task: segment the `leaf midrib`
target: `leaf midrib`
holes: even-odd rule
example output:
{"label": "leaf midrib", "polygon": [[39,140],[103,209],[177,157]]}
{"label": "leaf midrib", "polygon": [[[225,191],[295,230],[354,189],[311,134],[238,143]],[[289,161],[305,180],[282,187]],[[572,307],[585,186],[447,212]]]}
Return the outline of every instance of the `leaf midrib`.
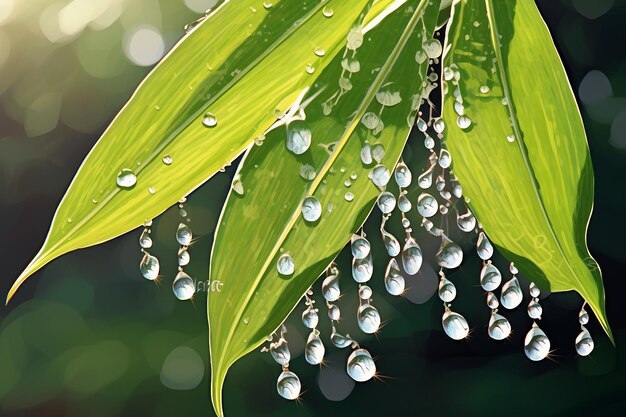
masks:
{"label": "leaf midrib", "polygon": [[[349,125],[335,147],[333,152],[309,187],[307,195],[313,195],[350,138],[360,120],[374,98],[376,93],[387,77],[405,46],[419,21],[423,16],[424,9],[429,0],[421,0],[408,25],[375,79]],[[256,289],[265,275],[275,257],[300,216],[298,210],[294,210],[292,216],[287,223],[253,283],[252,290],[247,293],[245,300],[235,315],[234,325],[230,329],[225,342],[223,346],[229,346],[244,313]],[[218,369],[226,362],[225,356],[221,355]],[[255,349],[253,345],[249,350]]]}

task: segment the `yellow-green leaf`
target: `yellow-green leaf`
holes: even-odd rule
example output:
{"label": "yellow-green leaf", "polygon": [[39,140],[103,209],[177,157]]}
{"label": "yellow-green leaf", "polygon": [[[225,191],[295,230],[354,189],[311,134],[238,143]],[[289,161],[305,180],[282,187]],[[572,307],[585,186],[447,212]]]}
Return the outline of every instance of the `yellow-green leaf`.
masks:
{"label": "yellow-green leaf", "polygon": [[445,145],[454,158],[453,171],[461,182],[470,206],[490,238],[517,267],[543,290],[556,291],[577,290],[591,306],[608,335],[612,338],[605,311],[605,298],[600,270],[586,247],[586,231],[593,203],[593,174],[585,130],[566,74],[548,30],[533,0],[464,0],[455,2],[447,35],[447,43],[450,47],[445,59],[448,82],[444,110],[446,124]]}

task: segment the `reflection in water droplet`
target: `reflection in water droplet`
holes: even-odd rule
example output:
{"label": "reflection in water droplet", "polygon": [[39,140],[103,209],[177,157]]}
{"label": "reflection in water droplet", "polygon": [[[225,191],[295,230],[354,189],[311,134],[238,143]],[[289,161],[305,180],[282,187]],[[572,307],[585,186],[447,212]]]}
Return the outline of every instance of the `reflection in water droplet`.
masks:
{"label": "reflection in water droplet", "polygon": [[508,309],[513,309],[520,305],[523,299],[523,294],[519,284],[518,278],[514,277],[505,283],[502,288],[501,300],[500,301],[503,306]]}
{"label": "reflection in water droplet", "polygon": [[334,9],[328,6],[324,6],[323,10],[322,8],[322,14],[327,18],[331,18],[334,14]]}
{"label": "reflection in water droplet", "polygon": [[501,315],[496,313],[492,313],[491,317],[489,322],[488,333],[491,338],[495,340],[502,340],[506,338],[510,335],[511,331],[511,325],[509,321],[505,317]]}
{"label": "reflection in water droplet", "polygon": [[530,318],[534,319],[538,319],[541,318],[542,312],[542,307],[537,301],[533,299],[529,304],[527,308],[527,312]]}
{"label": "reflection in water droplet", "polygon": [[296,374],[290,371],[283,371],[280,375],[277,382],[277,391],[280,396],[288,400],[294,400],[298,398],[300,394],[301,388],[301,384],[299,379]]}
{"label": "reflection in water droplet", "polygon": [[413,237],[408,237],[406,241],[402,251],[402,262],[403,268],[406,273],[410,275],[414,275],[418,272],[422,265],[423,257],[421,249]]}
{"label": "reflection in water droplet", "polygon": [[313,329],[318,326],[317,325],[319,321],[318,312],[318,310],[310,306],[306,308],[302,314],[302,321],[305,327],[310,328],[308,329]]}
{"label": "reflection in water droplet", "polygon": [[347,374],[353,379],[358,382],[365,382],[372,378],[376,372],[376,367],[370,353],[364,349],[355,349],[350,355],[347,362]]}
{"label": "reflection in water droplet", "polygon": [[322,208],[321,204],[317,198],[313,196],[309,196],[304,199],[301,209],[303,219],[309,222],[314,222],[318,220],[321,216]]}
{"label": "reflection in water droplet", "polygon": [[372,172],[371,181],[377,186],[381,188],[385,187],[389,181],[391,175],[388,169],[383,165],[377,165]]}
{"label": "reflection in water droplet", "polygon": [[457,213],[457,224],[460,230],[464,232],[468,233],[474,230],[476,226],[476,220],[472,213],[469,210],[464,214]]}
{"label": "reflection in water droplet", "polygon": [[309,364],[313,365],[317,365],[323,362],[325,352],[325,347],[321,339],[317,330],[315,330],[309,334],[305,348],[305,359]]}
{"label": "reflection in water droplet", "polygon": [[137,178],[133,171],[129,169],[125,168],[120,171],[117,176],[116,181],[117,185],[121,188],[125,189],[133,187],[137,183]]}
{"label": "reflection in water droplet", "polygon": [[547,357],[550,351],[550,341],[542,330],[534,322],[533,326],[526,335],[524,343],[524,350],[527,357],[533,361],[540,361]]}
{"label": "reflection in water droplet", "polygon": [[398,198],[397,204],[400,211],[404,213],[408,213],[411,209],[412,205],[408,197],[407,197],[405,193],[401,193]]}
{"label": "reflection in water droplet", "polygon": [[371,298],[372,294],[372,290],[369,286],[365,285],[360,285],[358,294],[360,299],[363,300],[368,300]]}
{"label": "reflection in water droplet", "polygon": [[471,123],[471,119],[467,116],[466,115],[462,115],[457,118],[457,123],[458,127],[464,130],[470,127]]}
{"label": "reflection in water droplet", "polygon": [[412,179],[412,174],[409,168],[404,162],[400,162],[396,167],[394,174],[396,183],[399,187],[406,188],[410,186]]}
{"label": "reflection in water droplet", "polygon": [[454,340],[461,340],[467,337],[469,333],[469,326],[465,318],[461,315],[448,309],[447,308],[443,315],[442,320],[443,329],[448,336],[449,337]]}
{"label": "reflection in water droplet", "polygon": [[279,258],[277,262],[277,269],[279,273],[284,276],[288,276],[293,274],[295,269],[295,265],[293,260],[291,256],[287,254],[282,254]]}
{"label": "reflection in water droplet", "polygon": [[438,295],[441,300],[446,303],[452,302],[456,297],[456,287],[451,281],[444,277],[443,276],[440,280],[438,288]]}
{"label": "reflection in water droplet", "polygon": [[307,123],[301,120],[293,120],[287,127],[287,133],[286,146],[288,150],[297,155],[302,154],[308,150],[311,144],[311,131]]}
{"label": "reflection in water droplet", "polygon": [[176,239],[178,243],[182,246],[187,246],[191,243],[192,237],[192,232],[190,228],[184,223],[179,223],[179,225],[176,234]]}
{"label": "reflection in water droplet", "polygon": [[344,196],[344,199],[349,202],[350,202],[354,200],[354,194],[351,192],[346,192]]}
{"label": "reflection in water droplet", "polygon": [[287,342],[282,336],[277,342],[271,343],[270,348],[270,353],[273,359],[279,364],[283,366],[288,366],[291,358]]}
{"label": "reflection in water droplet", "polygon": [[436,256],[440,267],[451,269],[458,267],[462,263],[463,257],[463,252],[460,246],[444,237],[443,244]]}
{"label": "reflection in water droplet", "polygon": [[400,89],[398,85],[392,82],[390,82],[385,84],[380,88],[376,94],[376,98],[379,103],[384,106],[389,107],[399,104],[402,100],[400,93]]}
{"label": "reflection in water droplet", "polygon": [[484,232],[481,231],[478,238],[476,248],[478,256],[483,260],[487,260],[491,258],[493,254],[494,249],[489,240],[486,236]]}
{"label": "reflection in water droplet", "polygon": [[577,353],[581,356],[587,356],[593,351],[594,347],[594,342],[588,330],[583,326],[580,332],[575,341],[575,346]]}
{"label": "reflection in water droplet", "polygon": [[157,278],[159,273],[160,267],[159,262],[157,258],[147,253],[145,253],[140,263],[140,271],[143,277],[149,280],[153,280]]}
{"label": "reflection in water droplet", "polygon": [[589,315],[588,313],[583,306],[580,311],[579,314],[579,323],[582,325],[586,325],[589,321]]}
{"label": "reflection in water droplet", "polygon": [[193,279],[189,275],[182,271],[180,271],[176,276],[173,282],[172,287],[175,296],[180,300],[188,300],[192,298],[195,292],[195,285]]}
{"label": "reflection in water droplet", "polygon": [[217,124],[218,122],[216,117],[213,113],[209,112],[207,112],[204,117],[202,121],[203,125],[208,128],[213,128],[218,125]]}
{"label": "reflection in water droplet", "polygon": [[164,155],[162,159],[163,164],[168,165],[168,166],[172,164],[173,160],[173,158],[169,155]]}
{"label": "reflection in water droplet", "polygon": [[339,285],[338,270],[337,273],[333,273],[332,275],[327,276],[324,280],[322,284],[322,294],[326,301],[333,302],[339,299],[340,295],[341,295]]}
{"label": "reflection in water droplet", "polygon": [[367,257],[370,253],[371,248],[370,244],[368,240],[362,236],[354,234],[351,239],[351,251],[354,258],[359,259],[363,259]]}
{"label": "reflection in water droplet", "polygon": [[436,199],[431,195],[427,193],[423,193],[418,197],[417,206],[417,210],[419,214],[426,218],[429,218],[435,215],[438,211],[439,205]]}
{"label": "reflection in water droplet", "polygon": [[381,228],[381,232],[384,244],[388,254],[391,258],[397,256],[400,252],[400,245],[397,239],[391,234],[385,230]]}
{"label": "reflection in water droplet", "polygon": [[377,200],[377,204],[382,213],[385,214],[391,213],[394,209],[396,205],[396,198],[392,193],[385,191],[380,194]]}
{"label": "reflection in water droplet", "polygon": [[148,228],[145,228],[139,238],[140,247],[144,249],[147,249],[153,246],[153,242],[150,236],[150,232]]}
{"label": "reflection in water droplet", "polygon": [[486,291],[493,291],[498,288],[502,281],[502,277],[500,271],[489,260],[483,267],[480,274],[480,279],[481,287]]}
{"label": "reflection in water droplet", "polygon": [[397,296],[402,295],[405,289],[405,280],[400,271],[399,266],[397,262],[394,258],[391,258],[387,266],[384,279],[385,286],[388,293],[392,295]]}
{"label": "reflection in water droplet", "polygon": [[372,276],[373,270],[373,265],[371,253],[364,259],[358,259],[354,258],[352,264],[352,271],[353,279],[358,283],[364,283],[370,280]]}
{"label": "reflection in water droplet", "polygon": [[370,334],[377,332],[380,326],[381,320],[379,312],[376,308],[369,304],[363,304],[358,308],[357,315],[357,320],[359,328],[365,333]]}

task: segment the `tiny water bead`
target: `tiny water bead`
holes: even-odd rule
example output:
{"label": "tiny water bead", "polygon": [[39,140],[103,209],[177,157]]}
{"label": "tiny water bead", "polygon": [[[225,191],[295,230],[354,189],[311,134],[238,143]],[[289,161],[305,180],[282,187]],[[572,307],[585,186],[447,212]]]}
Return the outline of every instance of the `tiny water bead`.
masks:
{"label": "tiny water bead", "polygon": [[192,232],[190,228],[184,223],[179,223],[176,234],[176,239],[178,243],[182,246],[189,246],[192,240]]}
{"label": "tiny water bead", "polygon": [[323,17],[330,18],[334,15],[334,9],[328,6],[324,6],[322,10]]}
{"label": "tiny water bead", "polygon": [[391,234],[383,229],[382,228],[381,232],[384,244],[388,254],[391,258],[397,256],[400,252],[400,244],[396,238]]}
{"label": "tiny water bead", "polygon": [[487,295],[487,304],[489,308],[493,309],[497,309],[499,306],[499,302],[497,298],[493,292],[488,292]]}
{"label": "tiny water bead", "polygon": [[461,315],[448,309],[447,308],[442,317],[442,325],[445,332],[451,339],[456,340],[461,340],[466,338],[469,334],[469,326],[465,318]]}
{"label": "tiny water bead", "polygon": [[[539,289],[534,282],[531,282],[529,285],[529,293],[531,296],[531,297],[535,298],[539,297],[540,293],[540,291]],[[581,324],[585,324],[587,323],[583,323]]]}
{"label": "tiny water bead", "polygon": [[352,254],[355,259],[364,259],[370,254],[371,248],[370,244],[368,240],[362,236],[358,235],[353,235],[351,239],[351,250]]}
{"label": "tiny water bead", "polygon": [[207,112],[204,116],[202,122],[203,125],[207,128],[212,128],[216,127],[218,122],[217,118],[213,113],[209,112]]}
{"label": "tiny water bead", "polygon": [[290,371],[283,371],[279,377],[276,385],[278,394],[282,397],[288,400],[295,400],[299,397],[301,390],[301,384],[299,379],[296,374]]}
{"label": "tiny water bead", "polygon": [[117,186],[121,188],[126,189],[133,187],[137,182],[137,178],[134,172],[130,169],[124,168],[117,174],[116,181]]}
{"label": "tiny water bead", "polygon": [[145,253],[140,263],[140,271],[142,275],[145,279],[151,280],[155,280],[158,276],[160,268],[159,261],[157,258],[147,253]]}
{"label": "tiny water bead", "polygon": [[181,247],[178,252],[178,265],[181,266],[185,266],[189,264],[190,260],[190,256],[189,252],[185,247]]}
{"label": "tiny water bead", "polygon": [[152,238],[150,236],[150,230],[147,228],[145,228],[140,236],[139,241],[141,248],[146,249],[151,248],[153,244]]}
{"label": "tiny water bead", "polygon": [[503,316],[494,312],[491,316],[488,327],[488,333],[491,338],[495,340],[502,340],[507,338],[511,333],[511,325],[509,321]]}
{"label": "tiny water bead", "polygon": [[322,208],[321,204],[317,198],[313,196],[309,196],[304,199],[301,209],[303,219],[309,222],[314,222],[318,220],[321,216]]}
{"label": "tiny water bead", "polygon": [[180,300],[188,300],[192,298],[195,292],[195,284],[193,280],[189,275],[182,271],[180,271],[176,276],[173,282],[172,287],[175,296]]}
{"label": "tiny water bead", "polygon": [[323,57],[325,54],[325,49],[320,47],[319,47],[314,50],[314,54],[319,57]]}
{"label": "tiny water bead", "polygon": [[350,192],[346,192],[344,196],[344,199],[348,202],[350,202],[354,200],[354,193]]}
{"label": "tiny water bead", "polygon": [[532,327],[526,335],[524,343],[524,352],[529,359],[533,361],[540,361],[546,358],[550,352],[550,341],[544,332],[540,329],[535,322]]}
{"label": "tiny water bead", "polygon": [[173,160],[173,158],[169,155],[164,155],[162,158],[162,160],[163,164],[168,165],[168,166],[172,164]]}
{"label": "tiny water bead", "polygon": [[358,295],[361,300],[369,300],[372,296],[373,293],[371,288],[367,285],[360,285],[359,288]]}
{"label": "tiny water bead", "polygon": [[317,173],[316,169],[312,166],[308,164],[301,166],[300,171],[300,176],[305,180],[310,181],[314,180],[317,175]]}
{"label": "tiny water bead", "polygon": [[271,9],[273,7],[273,3],[272,3],[268,1],[264,1],[263,3],[263,7],[267,10]]}
{"label": "tiny water bead", "polygon": [[579,323],[582,325],[586,325],[589,321],[589,316],[583,305],[579,313]]}
{"label": "tiny water bead", "polygon": [[531,300],[527,308],[527,312],[529,317],[533,319],[540,319],[543,312],[542,307],[538,302],[533,299],[534,300]]}
{"label": "tiny water bead", "polygon": [[282,254],[279,258],[277,262],[277,269],[279,274],[285,276],[289,276],[293,274],[295,270],[295,265],[293,260],[291,256],[287,254]]}
{"label": "tiny water bead", "polygon": [[376,128],[379,125],[380,121],[379,117],[374,113],[372,112],[368,112],[363,115],[361,122],[366,128],[371,130]]}
{"label": "tiny water bead", "polygon": [[370,353],[364,349],[355,349],[348,358],[346,371],[351,378],[358,382],[364,382],[370,380],[376,373],[376,365]]}
{"label": "tiny water bead", "polygon": [[297,155],[301,155],[308,150],[311,144],[311,131],[307,123],[301,120],[295,120],[287,125],[287,131],[286,146],[288,150]]}

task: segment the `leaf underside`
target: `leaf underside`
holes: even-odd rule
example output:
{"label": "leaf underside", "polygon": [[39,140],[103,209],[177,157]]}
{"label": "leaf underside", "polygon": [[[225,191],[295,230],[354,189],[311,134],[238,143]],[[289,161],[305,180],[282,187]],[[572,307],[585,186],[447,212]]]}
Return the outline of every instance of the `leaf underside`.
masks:
{"label": "leaf underside", "polygon": [[[587,141],[581,117],[565,72],[548,30],[534,2],[529,0],[496,1],[492,0],[464,0],[455,2],[447,35],[447,44],[451,46],[445,57],[445,66],[461,75],[448,81],[443,115],[446,122],[445,145],[454,158],[453,169],[462,186],[469,205],[490,238],[505,256],[544,291],[578,291],[590,305],[607,333],[612,338],[605,311],[605,299],[600,269],[586,247],[586,232],[593,204],[593,174]],[[472,123],[467,129],[461,129],[457,123],[460,103]]]}

